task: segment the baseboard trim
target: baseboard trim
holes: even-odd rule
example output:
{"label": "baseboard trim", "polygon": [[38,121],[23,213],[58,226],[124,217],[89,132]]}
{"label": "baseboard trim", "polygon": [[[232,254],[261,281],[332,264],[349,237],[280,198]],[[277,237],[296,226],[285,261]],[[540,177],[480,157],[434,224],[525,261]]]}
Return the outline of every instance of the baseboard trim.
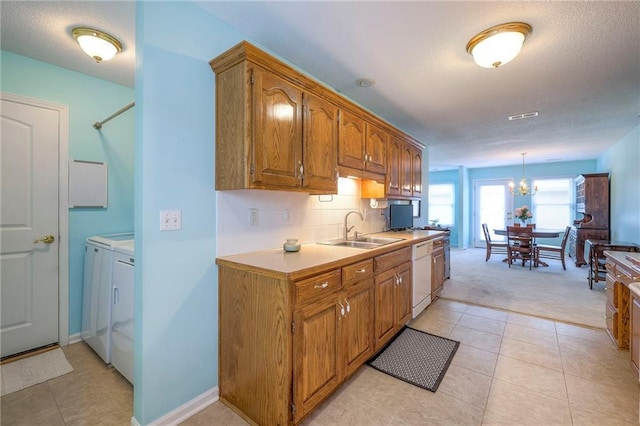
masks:
{"label": "baseboard trim", "polygon": [[82,337],[81,333],[75,333],[77,334],[69,335],[68,338],[68,344],[70,345],[82,341]]}
{"label": "baseboard trim", "polygon": [[[219,388],[216,386],[179,407],[150,423],[149,426],[170,426],[179,424],[212,404],[219,400]],[[131,419],[131,426],[141,426],[133,416]]]}

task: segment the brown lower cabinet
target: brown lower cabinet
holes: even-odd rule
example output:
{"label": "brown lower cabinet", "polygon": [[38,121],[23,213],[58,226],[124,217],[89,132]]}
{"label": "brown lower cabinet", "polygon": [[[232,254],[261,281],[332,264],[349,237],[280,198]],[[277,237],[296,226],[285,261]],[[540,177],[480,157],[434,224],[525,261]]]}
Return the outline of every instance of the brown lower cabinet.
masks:
{"label": "brown lower cabinet", "polygon": [[631,364],[632,369],[638,378],[640,375],[640,306],[640,298],[632,293],[631,318],[631,342],[630,346]]}
{"label": "brown lower cabinet", "polygon": [[607,296],[605,316],[608,334],[619,349],[628,350],[630,342],[630,309],[631,297],[628,285],[632,280],[632,273],[626,266],[610,256],[607,256],[606,267],[607,272],[605,292]]}
{"label": "brown lower cabinet", "polygon": [[434,301],[443,288],[445,276],[445,264],[444,239],[438,239],[434,241],[432,256],[431,279],[431,300]]}
{"label": "brown lower cabinet", "polygon": [[289,279],[289,274],[261,270],[230,262],[219,261],[219,352],[220,400],[251,423],[263,425],[287,425],[300,423],[411,319],[411,247],[405,247],[391,252],[358,261],[341,267],[315,270],[311,276],[296,280]]}
{"label": "brown lower cabinet", "polygon": [[[410,261],[411,252],[409,247],[408,252],[401,254],[393,253],[376,258],[375,297],[376,302],[375,313],[375,351],[381,349],[411,319],[412,275],[412,265]],[[389,263],[385,262],[387,255]]]}

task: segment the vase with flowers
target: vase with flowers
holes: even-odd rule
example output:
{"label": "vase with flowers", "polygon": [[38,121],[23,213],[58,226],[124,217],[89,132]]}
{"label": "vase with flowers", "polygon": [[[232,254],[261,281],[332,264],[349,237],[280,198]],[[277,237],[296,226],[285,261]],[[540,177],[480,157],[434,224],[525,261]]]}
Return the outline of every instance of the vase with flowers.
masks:
{"label": "vase with flowers", "polygon": [[527,220],[532,218],[533,216],[528,206],[524,205],[515,209],[515,213],[514,214],[517,219],[520,220],[524,227],[525,225],[526,227],[526,222]]}

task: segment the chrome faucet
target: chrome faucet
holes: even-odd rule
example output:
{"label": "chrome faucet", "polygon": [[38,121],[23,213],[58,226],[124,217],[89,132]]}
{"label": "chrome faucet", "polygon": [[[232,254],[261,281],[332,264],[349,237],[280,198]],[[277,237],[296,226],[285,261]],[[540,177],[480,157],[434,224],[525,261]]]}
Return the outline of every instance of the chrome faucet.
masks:
{"label": "chrome faucet", "polygon": [[348,227],[348,217],[353,213],[357,214],[361,219],[361,220],[365,220],[364,219],[363,215],[359,212],[354,210],[355,211],[350,211],[346,214],[344,224],[344,241],[348,240],[348,236],[349,232],[353,229],[355,225],[353,225],[350,227]]}

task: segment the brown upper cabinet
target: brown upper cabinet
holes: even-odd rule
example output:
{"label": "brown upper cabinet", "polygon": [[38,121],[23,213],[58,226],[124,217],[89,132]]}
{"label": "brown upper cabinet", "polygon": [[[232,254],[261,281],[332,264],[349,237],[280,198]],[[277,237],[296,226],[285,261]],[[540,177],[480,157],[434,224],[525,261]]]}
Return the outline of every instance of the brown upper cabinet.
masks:
{"label": "brown upper cabinet", "polygon": [[396,137],[391,136],[388,144],[387,161],[386,184],[386,196],[392,198],[419,198],[422,193],[422,149]]}
{"label": "brown upper cabinet", "polygon": [[[376,177],[369,174],[375,174],[381,181],[386,171],[386,158],[388,135],[383,129],[367,122],[362,118],[345,110],[341,110],[338,143],[338,163],[343,175],[355,174],[361,177]],[[364,174],[359,173],[361,170]]]}
{"label": "brown upper cabinet", "polygon": [[420,143],[354,104],[340,95],[246,42],[242,42],[209,62],[216,75],[216,190],[249,189],[265,189],[302,191],[314,194],[333,194],[337,192],[337,179],[339,175],[367,178],[383,182],[389,169],[388,161],[390,141],[396,139],[411,140],[416,150]]}

